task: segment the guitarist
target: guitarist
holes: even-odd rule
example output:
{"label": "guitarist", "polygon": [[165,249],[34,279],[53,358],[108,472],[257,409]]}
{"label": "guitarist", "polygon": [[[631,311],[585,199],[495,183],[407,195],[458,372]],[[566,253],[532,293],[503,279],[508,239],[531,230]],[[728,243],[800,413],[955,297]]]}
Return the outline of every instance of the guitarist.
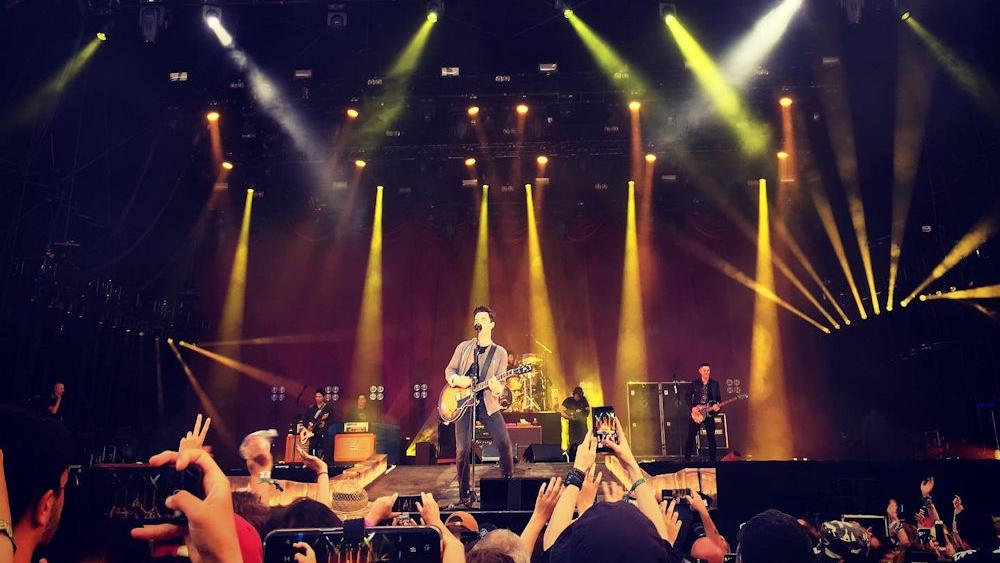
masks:
{"label": "guitarist", "polygon": [[718,404],[721,399],[721,392],[718,382],[710,377],[711,369],[709,363],[701,363],[698,370],[699,377],[694,380],[688,396],[688,405],[692,410],[696,407],[712,405],[705,413],[705,418],[703,423],[696,422],[692,417],[689,421],[689,428],[685,448],[685,461],[690,461],[696,438],[702,424],[704,424],[707,434],[711,462],[716,462],[717,452],[715,429],[715,420],[714,416],[721,408]]}
{"label": "guitarist", "polygon": [[[492,341],[492,332],[495,326],[495,314],[488,306],[477,306],[474,311],[474,327],[478,333],[476,338],[459,343],[445,371],[446,382],[452,387],[467,388],[489,377],[489,387],[477,395],[477,404],[474,409],[478,420],[482,422],[499,451],[501,471],[504,477],[511,477],[513,469],[512,447],[498,399],[504,391],[504,384],[496,377],[506,369],[508,358],[507,350]],[[460,498],[459,504],[471,507],[473,499],[470,493],[470,456],[473,436],[471,425],[472,407],[455,422],[456,459]]]}
{"label": "guitarist", "polygon": [[304,417],[303,423],[312,433],[309,451],[314,455],[324,460],[325,446],[327,438],[327,429],[330,422],[331,414],[331,407],[326,403],[325,394],[321,391],[317,390],[314,395],[314,404],[309,406]]}

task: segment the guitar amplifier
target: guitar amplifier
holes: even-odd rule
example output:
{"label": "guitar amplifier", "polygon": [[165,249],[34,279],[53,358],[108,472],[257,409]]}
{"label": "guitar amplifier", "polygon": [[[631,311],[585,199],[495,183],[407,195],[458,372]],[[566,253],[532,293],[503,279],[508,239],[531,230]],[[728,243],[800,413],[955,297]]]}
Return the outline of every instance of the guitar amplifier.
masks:
{"label": "guitar amplifier", "polygon": [[334,440],[334,454],[333,459],[335,463],[352,462],[357,462],[366,460],[370,457],[375,454],[375,434],[367,433],[358,433],[348,434],[344,433],[335,435]]}
{"label": "guitar amplifier", "polygon": [[627,387],[627,409],[630,435],[629,441],[634,453],[640,456],[653,456],[682,455],[689,414],[686,399],[691,382],[630,382]]}
{"label": "guitar amplifier", "polygon": [[[726,413],[722,412],[715,414],[715,430],[717,450],[729,450],[730,448],[728,437],[728,427]],[[707,437],[707,428],[702,424],[698,434],[698,441],[699,451],[703,449],[707,450],[708,446]]]}

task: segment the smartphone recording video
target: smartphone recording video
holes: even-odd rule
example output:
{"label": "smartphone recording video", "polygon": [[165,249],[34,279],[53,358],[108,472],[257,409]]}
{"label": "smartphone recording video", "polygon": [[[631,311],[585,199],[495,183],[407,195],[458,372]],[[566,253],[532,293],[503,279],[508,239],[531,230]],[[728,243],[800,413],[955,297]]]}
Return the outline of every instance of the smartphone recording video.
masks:
{"label": "smartphone recording video", "polygon": [[611,450],[603,445],[605,438],[617,444],[620,443],[615,424],[616,418],[615,412],[613,406],[599,406],[592,409],[592,422],[593,434],[598,442],[597,452],[608,452]]}
{"label": "smartphone recording video", "polygon": [[148,464],[99,464],[94,466],[89,476],[93,484],[93,502],[97,513],[110,521],[140,525],[150,523],[183,522],[183,514],[165,507],[166,498],[183,489],[200,498],[204,497],[201,472],[193,465],[181,472],[172,465],[154,467]]}
{"label": "smartphone recording video", "polygon": [[296,554],[303,554],[303,550],[293,545],[300,542],[308,544],[314,550],[316,563],[346,563],[362,561],[404,561],[416,563],[439,563],[441,559],[440,543],[441,537],[436,529],[426,526],[407,526],[403,527],[375,527],[365,529],[360,541],[345,540],[342,528],[320,529],[277,530],[268,534],[264,542],[264,563],[294,563]]}
{"label": "smartphone recording video", "polygon": [[419,511],[416,505],[422,498],[418,495],[399,495],[393,505],[393,512],[408,512],[417,513]]}

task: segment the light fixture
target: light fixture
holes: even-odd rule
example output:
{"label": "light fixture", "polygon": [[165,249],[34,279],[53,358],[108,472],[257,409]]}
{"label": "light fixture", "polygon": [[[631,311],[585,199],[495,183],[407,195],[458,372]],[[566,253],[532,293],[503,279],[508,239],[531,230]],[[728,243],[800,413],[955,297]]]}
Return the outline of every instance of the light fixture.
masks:
{"label": "light fixture", "polygon": [[360,159],[356,159],[354,163],[357,168],[364,168],[367,164],[364,160]]}
{"label": "light fixture", "polygon": [[470,157],[465,160],[465,164],[467,167],[471,167],[475,166],[476,162],[477,162],[475,158],[471,157]]}
{"label": "light fixture", "polygon": [[520,115],[524,115],[528,113],[529,109],[529,107],[525,104],[518,104],[516,107],[516,112]]}
{"label": "light fixture", "polygon": [[641,107],[641,102],[636,100],[634,100],[629,102],[628,106],[631,111],[638,111]]}
{"label": "light fixture", "polygon": [[900,16],[900,20],[905,22],[906,21],[910,19],[912,14],[909,10],[906,10],[902,12]]}
{"label": "light fixture", "polygon": [[543,165],[543,166],[547,164],[549,160],[547,156],[543,155],[539,155],[536,160],[539,165]]}
{"label": "light fixture", "polygon": [[438,21],[442,12],[444,11],[444,2],[437,0],[433,0],[426,3],[426,13],[427,21],[434,23]]}
{"label": "light fixture", "polygon": [[104,32],[98,32],[96,35],[97,39],[103,42],[103,41],[107,41],[107,34]]}
{"label": "light fixture", "polygon": [[651,153],[649,153],[645,155],[645,159],[647,163],[652,163],[656,161],[656,155]]}
{"label": "light fixture", "polygon": [[354,108],[348,108],[346,112],[348,117],[352,119],[356,119],[360,114],[358,110]]}
{"label": "light fixture", "polygon": [[789,107],[792,105],[793,101],[790,97],[786,96],[784,96],[779,99],[779,103],[781,107]]}
{"label": "light fixture", "polygon": [[231,170],[235,167],[234,166],[231,162],[227,161],[223,161],[221,165],[224,170]]}
{"label": "light fixture", "polygon": [[789,153],[783,150],[782,150],[777,153],[777,157],[782,160],[784,160],[788,158],[789,157]]}
{"label": "light fixture", "polygon": [[206,115],[206,119],[210,122],[216,122],[218,121],[220,117],[220,113],[214,110],[209,112]]}
{"label": "light fixture", "polygon": [[467,112],[469,116],[475,116],[479,114],[480,108],[477,106],[473,105],[473,106],[468,107]]}

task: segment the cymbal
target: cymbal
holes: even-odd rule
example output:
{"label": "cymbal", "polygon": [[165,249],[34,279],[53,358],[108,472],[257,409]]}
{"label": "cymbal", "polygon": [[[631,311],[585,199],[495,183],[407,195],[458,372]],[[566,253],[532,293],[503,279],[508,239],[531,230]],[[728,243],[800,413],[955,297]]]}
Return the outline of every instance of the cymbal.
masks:
{"label": "cymbal", "polygon": [[520,361],[521,365],[541,365],[543,362],[543,358],[536,354],[529,353],[522,355]]}

